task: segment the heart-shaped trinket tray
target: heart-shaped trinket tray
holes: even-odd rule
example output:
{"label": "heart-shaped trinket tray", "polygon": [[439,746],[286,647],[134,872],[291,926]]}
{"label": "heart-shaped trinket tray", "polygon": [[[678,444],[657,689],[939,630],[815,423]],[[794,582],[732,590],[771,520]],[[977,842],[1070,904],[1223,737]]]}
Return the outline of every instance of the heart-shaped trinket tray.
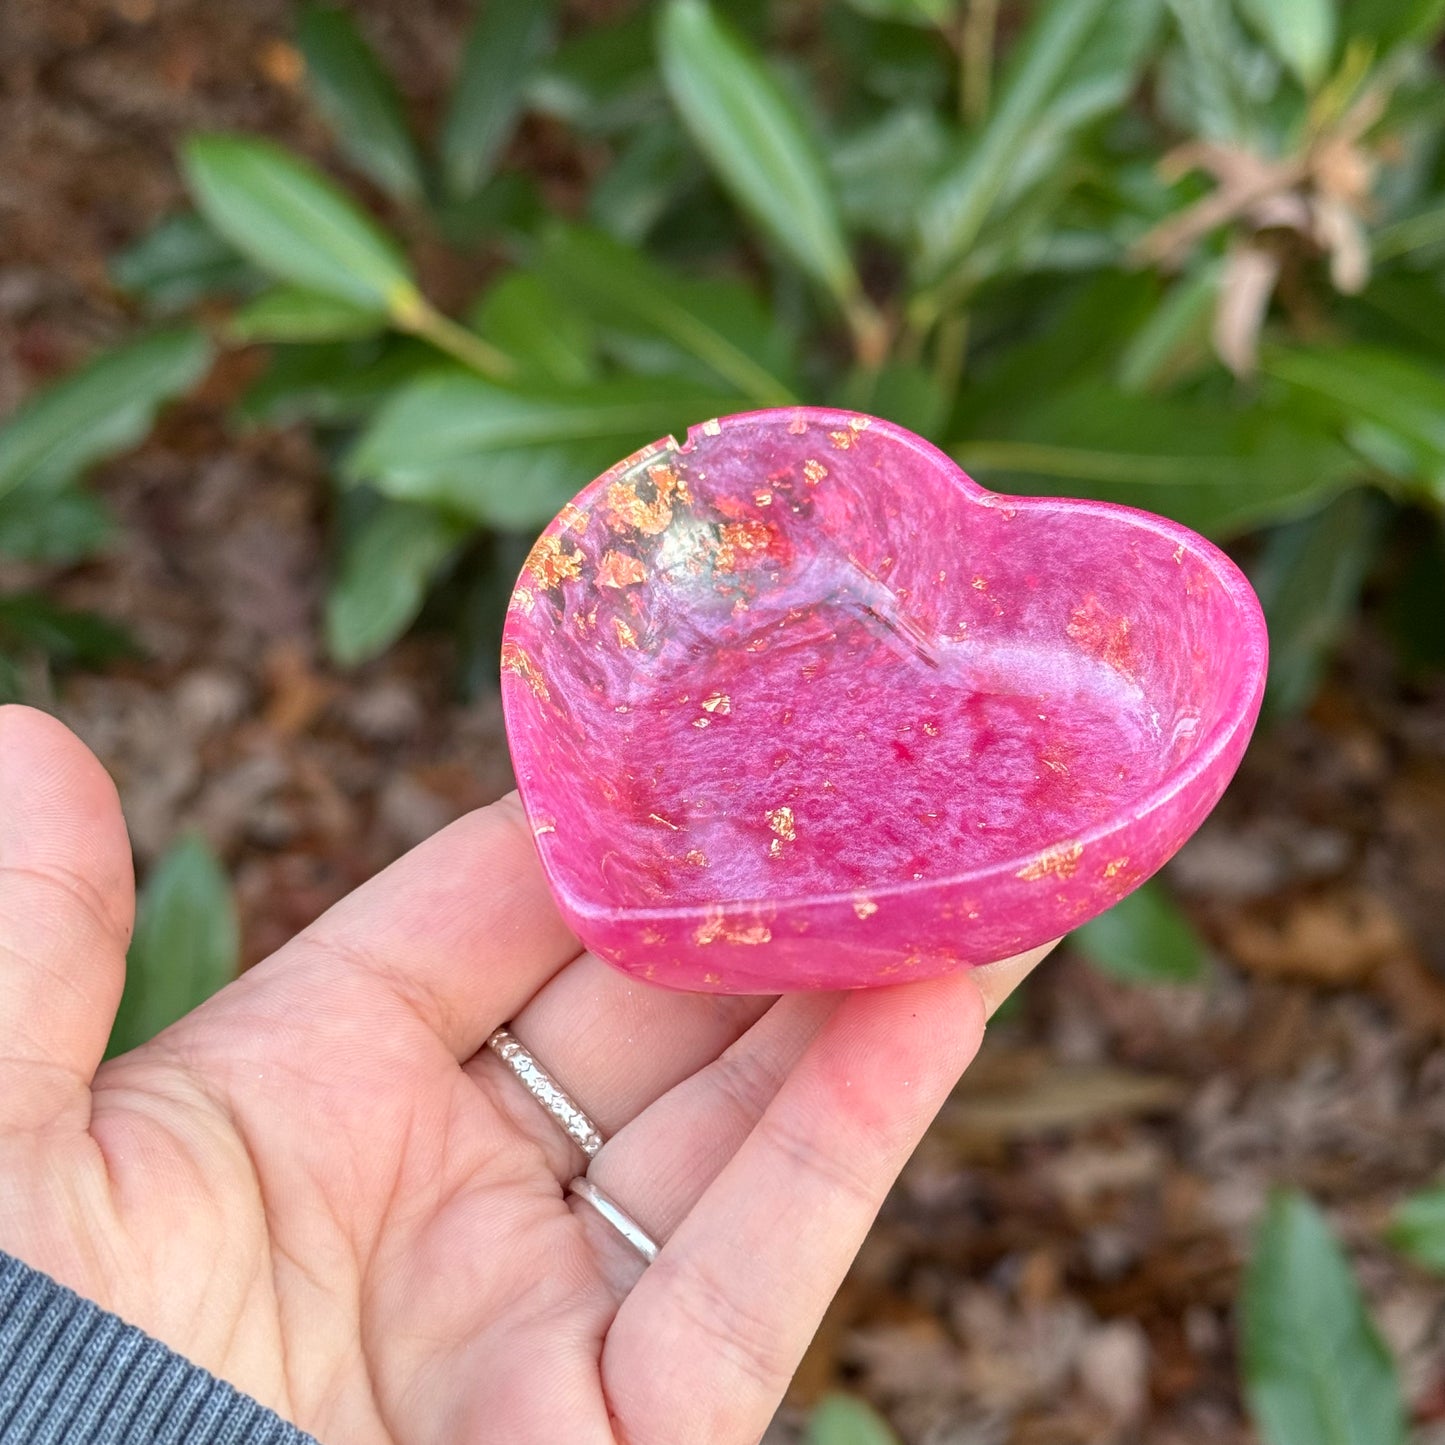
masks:
{"label": "heart-shaped trinket tray", "polygon": [[998,960],[1056,937],[1107,908],[1159,868],[1204,820],[1239,763],[1261,705],[1268,645],[1259,603],[1239,569],[1212,544],[1170,521],[1112,504],[993,495],[927,442],[887,422],[841,411],[801,408],[734,415],[648,447],[593,481],[547,528],[529,557],[510,604],[502,649],[503,697],[513,764],[549,884],[567,921],[589,948],[624,971],[672,988],[742,993],[873,986]]}

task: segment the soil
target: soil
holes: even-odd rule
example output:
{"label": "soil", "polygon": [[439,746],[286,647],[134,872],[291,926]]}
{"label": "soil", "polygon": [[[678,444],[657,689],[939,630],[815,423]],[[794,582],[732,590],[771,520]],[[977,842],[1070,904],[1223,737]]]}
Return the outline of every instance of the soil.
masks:
{"label": "soil", "polygon": [[[912,1445],[1244,1445],[1234,1326],[1241,1265],[1271,1186],[1297,1184],[1323,1203],[1349,1247],[1376,1320],[1396,1353],[1421,1441],[1445,1443],[1445,1287],[1382,1245],[1381,1226],[1401,1196],[1438,1178],[1445,1148],[1445,685],[1404,687],[1385,648],[1362,630],[1310,715],[1262,732],[1224,803],[1167,874],[1212,949],[1208,981],[1191,987],[1126,988],[1064,950],[1031,982],[910,1163],[804,1364],[768,1441],[796,1442],[809,1403],[839,1385],[872,1399]],[[119,542],[100,560],[58,572],[0,568],[0,586],[42,584],[53,597],[124,621],[146,654],[105,673],[29,682],[95,748],[119,782],[141,872],[182,830],[197,829],[222,856],[236,884],[249,964],[407,847],[511,785],[497,699],[458,702],[449,640],[416,634],[371,667],[340,674],[318,652],[328,496],[324,462],[300,432],[234,434],[224,416],[254,360],[241,355],[219,366],[198,397],[171,410],[151,442],[94,477],[122,523]],[[5,0],[0,24],[0,412],[130,329],[135,318],[106,280],[105,259],[181,201],[172,148],[197,127],[259,129],[326,160],[326,139],[301,100],[286,0],[221,5],[195,0]],[[454,64],[469,8],[458,0],[371,0],[355,9],[425,120]]]}

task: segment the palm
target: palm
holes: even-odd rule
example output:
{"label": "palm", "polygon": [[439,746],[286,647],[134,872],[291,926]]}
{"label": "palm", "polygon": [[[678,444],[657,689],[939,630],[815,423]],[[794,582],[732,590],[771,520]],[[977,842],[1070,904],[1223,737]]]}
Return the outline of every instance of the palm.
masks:
{"label": "palm", "polygon": [[102,1067],[95,1083],[90,1145],[78,1144],[60,1172],[49,1154],[44,1169],[71,1200],[63,1233],[44,1220],[20,1252],[328,1440],[413,1442],[489,1438],[480,1417],[504,1439],[524,1439],[523,1421],[501,1430],[494,1406],[507,1350],[539,1308],[538,1281],[549,1282],[570,1334],[548,1358],[531,1357],[536,1399],[548,1399],[563,1381],[605,1429],[597,1365],[614,1302],[585,1233],[564,1203],[544,1153],[415,1020],[378,1030],[375,1007],[358,1016],[340,983],[300,1038],[287,1023],[287,989],[240,989],[156,1044]]}
{"label": "palm", "polygon": [[[74,740],[39,715],[0,708],[0,1245],[161,1338],[327,1441],[462,1441],[741,1445],[757,1437],[892,1177],[979,1039],[983,1001],[970,979],[954,977],[846,999],[715,1000],[643,990],[582,956],[550,907],[514,807],[474,815],[425,845],[156,1041],[96,1069],[118,996],[131,908],[128,852],[109,782]],[[589,1173],[669,1244],[649,1270],[563,1185],[586,1161],[482,1045],[492,1028],[511,1018],[611,1136]]]}

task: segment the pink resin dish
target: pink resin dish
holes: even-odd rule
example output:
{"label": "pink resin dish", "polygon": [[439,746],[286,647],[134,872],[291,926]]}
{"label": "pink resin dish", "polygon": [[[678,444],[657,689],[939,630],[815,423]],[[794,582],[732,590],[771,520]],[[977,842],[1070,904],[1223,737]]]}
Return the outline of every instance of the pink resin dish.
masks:
{"label": "pink resin dish", "polygon": [[1240,761],[1260,706],[1268,648],[1260,607],[1242,573],[1216,547],[1177,524],[1131,509],[1085,501],[1005,497],[985,491],[932,445],[890,423],[845,412],[800,408],[731,416],[646,448],[594,481],[548,527],[529,557],[510,604],[502,655],[504,708],[515,770],[549,883],[568,922],[593,951],[630,974],[675,988],[735,993],[866,987],[992,962],[1052,939],[1107,908],[1162,866],[1206,817]]}

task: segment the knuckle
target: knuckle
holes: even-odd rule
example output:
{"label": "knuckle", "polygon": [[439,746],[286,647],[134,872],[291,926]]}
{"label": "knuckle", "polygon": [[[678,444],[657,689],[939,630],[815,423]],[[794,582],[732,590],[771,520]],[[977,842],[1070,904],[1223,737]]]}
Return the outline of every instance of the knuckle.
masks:
{"label": "knuckle", "polygon": [[757,1120],[763,1113],[776,1092],[780,1082],[777,1074],[752,1050],[741,1048],[724,1053],[715,1064],[714,1081],[725,1105],[731,1108],[739,1118],[749,1122]]}
{"label": "knuckle", "polygon": [[[106,938],[128,943],[128,931],[113,915],[95,884],[82,873],[54,863],[38,864],[0,864],[0,900],[4,897],[6,882],[29,894],[39,892],[46,895],[60,908],[71,910],[81,918],[86,926]],[[28,898],[25,914],[35,916],[43,911],[44,903],[39,908]]]}
{"label": "knuckle", "polygon": [[674,1262],[671,1298],[692,1335],[709,1345],[750,1384],[766,1395],[777,1394],[787,1387],[797,1361],[779,1336],[775,1322],[767,1311],[754,1308],[701,1261],[685,1256]]}
{"label": "knuckle", "polygon": [[875,1182],[856,1160],[873,1158],[884,1141],[867,1139],[845,1153],[827,1147],[781,1114],[767,1112],[758,1123],[758,1132],[769,1146],[795,1169],[818,1180],[832,1193],[840,1193],[850,1200],[862,1204],[876,1204],[878,1192]]}

